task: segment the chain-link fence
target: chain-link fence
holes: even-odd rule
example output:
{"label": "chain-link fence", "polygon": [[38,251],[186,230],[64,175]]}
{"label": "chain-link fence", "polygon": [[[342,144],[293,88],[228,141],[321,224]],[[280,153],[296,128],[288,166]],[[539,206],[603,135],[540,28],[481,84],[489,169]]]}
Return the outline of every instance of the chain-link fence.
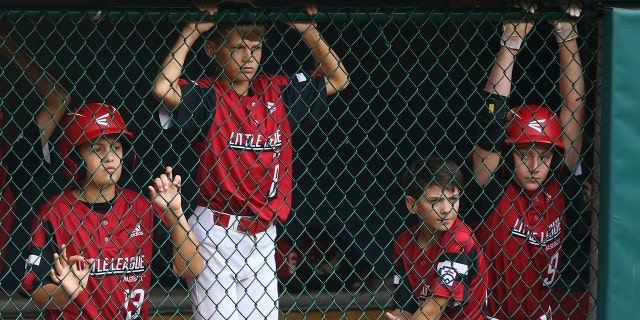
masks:
{"label": "chain-link fence", "polygon": [[[409,213],[400,177],[411,161],[437,155],[457,162],[465,173],[464,198],[473,181],[473,158],[478,114],[485,102],[482,92],[499,49],[503,18],[522,20],[525,14],[515,9],[466,10],[451,8],[419,9],[323,8],[313,20],[349,75],[349,87],[327,98],[328,111],[300,113],[300,126],[291,127],[292,169],[281,169],[292,177],[291,215],[285,223],[277,223],[277,266],[280,314],[338,311],[340,315],[355,311],[359,318],[372,309],[375,319],[394,306],[394,259],[392,251],[396,236],[419,221]],[[182,202],[188,217],[202,205],[203,178],[198,176],[198,160],[207,149],[190,148],[198,137],[184,131],[163,131],[158,115],[161,104],[151,93],[168,56],[187,21],[240,21],[247,18],[264,23],[266,30],[259,73],[294,75],[309,71],[322,73],[302,36],[285,22],[310,19],[302,10],[268,8],[246,11],[234,10],[208,17],[192,9],[138,9],[82,10],[0,10],[5,50],[11,38],[16,46],[3,54],[2,93],[3,182],[2,243],[4,263],[0,279],[3,291],[0,312],[3,317],[40,317],[41,311],[20,293],[26,265],[32,270],[35,257],[28,248],[35,223],[46,220],[38,215],[40,208],[53,202],[64,188],[76,188],[65,172],[71,162],[53,147],[50,166],[32,159],[40,150],[40,141],[29,128],[41,108],[52,103],[59,107],[68,91],[71,109],[94,102],[112,105],[121,113],[133,139],[137,160],[132,175],[124,175],[117,185],[149,196],[147,186],[170,165],[182,178]],[[599,47],[598,12],[587,6],[576,20],[580,36],[578,43],[584,74],[579,77],[585,84],[581,107],[585,109],[580,170],[562,181],[561,189],[566,199],[564,238],[557,276],[549,293],[556,318],[586,319],[592,312],[588,306],[596,267],[590,260],[595,249],[591,228],[597,224],[597,209],[593,203],[599,183],[596,175],[600,151],[593,144],[599,134],[597,76]],[[558,8],[544,8],[525,17],[535,22],[514,61],[510,105],[543,105],[560,114],[565,95],[558,84],[566,69],[561,69],[551,21],[568,17]],[[156,237],[152,273],[130,281],[125,277],[137,274],[124,266],[121,273],[97,275],[95,267],[88,278],[117,278],[115,287],[106,294],[116,301],[120,283],[149,281],[150,291],[143,300],[130,293],[125,300],[132,305],[147,299],[149,316],[187,316],[192,313],[188,282],[171,272],[171,250],[166,237]],[[207,43],[199,38],[187,55],[180,77],[196,80],[216,74],[216,63],[207,54]],[[484,224],[473,217],[488,214],[463,203],[459,218],[476,230]],[[62,216],[60,226],[40,224],[44,235],[56,240],[71,216]],[[70,230],[63,230],[75,241],[94,242],[99,233],[86,230],[84,239]],[[50,135],[53,146],[61,144],[63,131],[60,127]],[[56,78],[65,90],[50,84],[42,89],[37,85]],[[103,262],[107,272],[118,269],[117,262]],[[53,280],[31,279],[35,287]],[[319,98],[292,100],[312,104]],[[123,231],[132,240],[135,230]],[[125,250],[116,248],[114,259]],[[78,226],[87,226],[90,222],[81,220]],[[68,209],[67,214],[77,214],[77,209]],[[212,211],[231,210],[226,206]],[[37,256],[45,262],[51,257]],[[75,192],[78,199],[86,194]]]}

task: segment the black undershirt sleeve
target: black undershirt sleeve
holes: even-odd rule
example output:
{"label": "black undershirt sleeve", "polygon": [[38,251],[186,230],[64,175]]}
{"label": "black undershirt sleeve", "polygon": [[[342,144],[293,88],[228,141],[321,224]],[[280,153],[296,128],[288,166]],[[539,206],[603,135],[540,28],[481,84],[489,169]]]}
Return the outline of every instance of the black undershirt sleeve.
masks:
{"label": "black undershirt sleeve", "polygon": [[420,307],[414,296],[413,291],[407,279],[408,272],[403,266],[403,262],[397,262],[394,267],[394,295],[393,300],[392,309],[399,309],[407,311],[414,313]]}
{"label": "black undershirt sleeve", "polygon": [[462,199],[460,210],[464,220],[469,226],[474,227],[480,223],[491,213],[506,190],[506,180],[499,175],[495,175],[488,183],[483,186],[479,185],[474,179],[471,179],[465,188]]}
{"label": "black undershirt sleeve", "polygon": [[292,132],[299,128],[305,128],[315,124],[328,112],[328,97],[326,93],[326,83],[323,76],[312,77],[309,73],[301,73],[290,78],[290,83],[283,88],[282,96],[283,102],[287,108],[288,112],[288,116]]}
{"label": "black undershirt sleeve", "polygon": [[54,262],[54,253],[58,253],[61,251],[57,244],[55,236],[54,228],[50,221],[46,221],[44,227],[47,235],[48,243],[42,248],[35,246],[31,247],[28,253],[28,257],[39,257],[39,263],[35,264],[27,264],[26,272],[35,274],[35,279],[32,285],[33,288],[38,288],[44,285],[54,283],[50,277],[50,271],[52,270]]}
{"label": "black undershirt sleeve", "polygon": [[203,88],[193,83],[179,85],[183,94],[181,103],[173,113],[173,123],[182,134],[187,138],[193,141],[201,141],[205,138],[213,120],[213,112],[216,105],[216,96],[214,87],[207,88]]}

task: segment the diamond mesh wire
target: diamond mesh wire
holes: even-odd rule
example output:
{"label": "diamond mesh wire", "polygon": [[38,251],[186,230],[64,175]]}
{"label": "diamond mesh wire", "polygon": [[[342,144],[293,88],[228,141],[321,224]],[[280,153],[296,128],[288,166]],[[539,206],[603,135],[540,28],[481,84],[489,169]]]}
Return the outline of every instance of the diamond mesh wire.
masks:
{"label": "diamond mesh wire", "polygon": [[[294,183],[292,215],[286,223],[278,226],[279,242],[292,247],[275,255],[292,271],[279,277],[281,313],[316,312],[389,309],[393,295],[391,247],[397,234],[418,221],[407,213],[399,178],[410,161],[436,154],[468,167],[476,137],[476,114],[483,102],[478,97],[499,46],[500,22],[504,17],[519,19],[523,14],[509,10],[481,10],[381,8],[326,9],[315,18],[324,37],[340,57],[350,76],[350,87],[329,99],[330,110],[319,117],[307,115],[311,125],[292,132],[295,154],[293,163]],[[169,51],[185,20],[211,19],[193,10],[167,10],[153,8],[94,11],[69,9],[51,10],[0,10],[0,20],[19,47],[69,91],[72,108],[92,101],[113,104],[123,115],[135,136],[134,145],[139,162],[134,172],[119,182],[122,187],[143,192],[153,177],[170,164],[183,178],[183,201],[189,215],[194,207],[198,188],[194,176],[198,158],[185,135],[162,132],[157,115],[159,104],[150,92],[163,58]],[[589,274],[596,268],[588,261],[594,250],[590,231],[598,211],[591,204],[599,188],[594,169],[598,166],[599,152],[593,145],[598,133],[598,92],[596,88],[599,47],[597,14],[587,9],[578,21],[586,94],[582,174],[563,187],[568,194],[566,237],[554,299],[558,301],[560,318],[586,318],[588,310],[583,305],[595,280]],[[41,314],[18,295],[32,224],[39,206],[68,185],[62,162],[55,154],[51,167],[24,176],[6,175],[17,205],[14,211],[0,214],[8,221],[7,213],[16,217],[14,224],[2,226],[12,240],[1,244],[5,251],[0,312],[9,316],[34,317]],[[555,56],[557,51],[548,21],[563,15],[550,9],[529,16],[537,22],[515,62],[512,104],[542,104],[558,111],[561,100],[556,84],[560,72]],[[262,64],[263,71],[290,75],[314,68],[309,50],[296,32],[281,22],[308,18],[296,10],[270,8],[250,13],[252,18],[266,22],[267,32]],[[0,97],[4,114],[2,141],[9,149],[44,103],[24,74],[5,59],[0,77]],[[181,316],[191,311],[186,282],[173,274],[165,239],[156,239],[149,312],[153,315]],[[203,51],[204,43],[199,41],[184,66],[184,75],[193,80],[210,75],[215,66]],[[233,22],[244,13],[232,12],[222,18]],[[50,137],[53,144],[59,143],[60,129]],[[24,172],[19,168],[8,168],[9,172]]]}

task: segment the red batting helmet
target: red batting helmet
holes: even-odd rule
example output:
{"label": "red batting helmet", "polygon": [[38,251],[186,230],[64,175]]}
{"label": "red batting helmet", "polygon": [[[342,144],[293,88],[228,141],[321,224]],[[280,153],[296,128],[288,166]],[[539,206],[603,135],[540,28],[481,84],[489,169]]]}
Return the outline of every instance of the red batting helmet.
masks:
{"label": "red batting helmet", "polygon": [[527,143],[544,143],[553,145],[563,150],[564,148],[562,141],[562,128],[554,112],[544,106],[532,105],[525,105],[511,109],[513,118],[506,127],[506,137],[505,145],[509,145]]}
{"label": "red batting helmet", "polygon": [[[127,138],[123,140],[125,146],[131,146],[134,138],[133,134],[126,128],[124,120],[120,114],[113,106],[100,103],[91,103],[79,107],[67,114],[62,123],[64,134],[59,143],[59,151],[66,168],[66,173],[68,178],[77,181],[83,178],[80,171],[83,160],[78,157],[73,151],[73,149],[87,142],[95,140],[102,136],[116,134],[121,138]],[[135,164],[135,154],[132,148],[125,148],[125,155],[123,161],[123,166],[128,169],[132,170]]]}

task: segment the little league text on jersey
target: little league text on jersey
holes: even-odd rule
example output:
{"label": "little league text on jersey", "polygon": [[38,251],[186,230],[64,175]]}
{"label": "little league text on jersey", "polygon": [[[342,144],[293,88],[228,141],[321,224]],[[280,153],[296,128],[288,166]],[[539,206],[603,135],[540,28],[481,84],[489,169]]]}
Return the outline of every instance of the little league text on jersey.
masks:
{"label": "little league text on jersey", "polygon": [[232,149],[238,149],[256,151],[260,152],[263,151],[274,151],[278,149],[282,146],[282,134],[279,128],[276,132],[269,136],[266,136],[260,133],[254,134],[246,134],[239,132],[232,132],[229,141],[229,147]]}
{"label": "little league text on jersey", "polygon": [[138,256],[128,257],[104,258],[96,259],[92,265],[90,273],[93,276],[104,276],[120,274],[142,273],[146,270],[147,262],[143,254]]}
{"label": "little league text on jersey", "polygon": [[[102,276],[120,274],[141,273],[145,271],[147,264],[143,254],[139,256],[129,257],[105,258],[100,258],[95,260],[91,267],[90,275],[94,276]],[[40,257],[34,255],[30,255],[27,260],[27,265],[39,265],[41,261]],[[87,261],[78,262],[78,268],[83,269]]]}
{"label": "little league text on jersey", "polygon": [[546,232],[536,232],[529,229],[526,224],[521,219],[517,219],[515,224],[512,230],[512,234],[519,237],[525,238],[530,244],[543,247],[548,250],[555,248],[557,246],[556,241],[558,243],[561,232],[561,218],[557,218],[556,220],[549,225]]}

